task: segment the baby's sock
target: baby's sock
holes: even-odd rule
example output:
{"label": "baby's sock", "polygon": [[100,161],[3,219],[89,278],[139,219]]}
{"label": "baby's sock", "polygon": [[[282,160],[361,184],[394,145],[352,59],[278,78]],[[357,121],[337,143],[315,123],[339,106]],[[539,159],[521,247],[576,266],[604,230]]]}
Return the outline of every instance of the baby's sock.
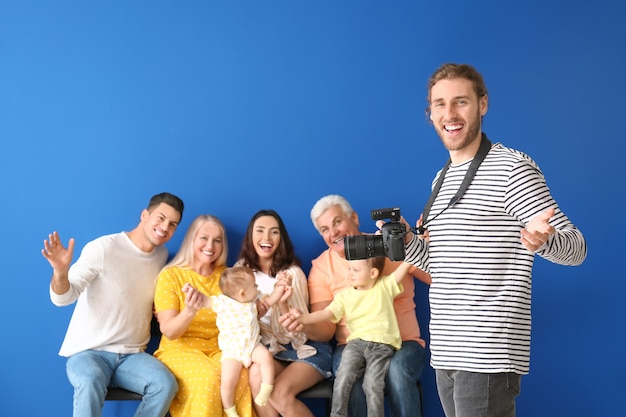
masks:
{"label": "baby's sock", "polygon": [[229,417],[239,417],[239,416],[236,410],[236,406],[234,404],[233,406],[227,409],[224,409],[225,414]]}
{"label": "baby's sock", "polygon": [[256,398],[254,399],[255,403],[261,406],[265,406],[267,403],[271,394],[273,389],[273,385],[262,383],[261,384],[260,391]]}

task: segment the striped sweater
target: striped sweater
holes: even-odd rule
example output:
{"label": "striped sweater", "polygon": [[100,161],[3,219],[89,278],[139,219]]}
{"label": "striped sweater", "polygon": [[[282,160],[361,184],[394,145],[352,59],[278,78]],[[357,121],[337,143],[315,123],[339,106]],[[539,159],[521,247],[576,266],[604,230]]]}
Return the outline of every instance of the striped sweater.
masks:
{"label": "striped sweater", "polygon": [[431,274],[432,280],[429,295],[431,312],[430,331],[431,365],[436,369],[453,369],[487,373],[510,372],[526,375],[529,370],[531,319],[531,273],[534,257],[522,244],[520,231],[533,216],[551,207],[555,208],[555,214],[549,222],[557,230],[536,253],[548,260],[562,265],[578,265],[585,259],[587,250],[583,235],[560,210],[550,193],[540,169],[530,157],[518,151],[505,147],[498,143],[493,145],[466,192],[454,206],[443,210],[459,188],[471,161],[449,167],[440,191],[431,208],[428,220],[442,213],[428,225],[430,237],[428,241],[414,237],[407,247],[407,261]]}

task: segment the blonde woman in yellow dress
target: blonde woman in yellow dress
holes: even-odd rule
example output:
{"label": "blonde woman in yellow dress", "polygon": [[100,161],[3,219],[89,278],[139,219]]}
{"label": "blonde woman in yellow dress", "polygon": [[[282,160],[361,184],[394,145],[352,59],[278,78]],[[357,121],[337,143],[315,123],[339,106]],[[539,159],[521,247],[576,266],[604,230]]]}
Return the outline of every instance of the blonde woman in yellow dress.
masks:
{"label": "blonde woman in yellow dress", "polygon": [[[187,295],[183,289],[188,283],[206,296],[220,295],[219,277],[226,268],[227,254],[227,240],[224,226],[218,218],[210,215],[200,215],[192,222],[176,255],[164,268],[158,276],[155,294],[155,310],[163,337],[154,355],[168,367],[178,381],[179,390],[170,407],[171,417],[192,417],[223,416],[223,410],[220,393],[221,353],[218,344],[218,329],[216,323],[216,315],[212,310],[203,308],[203,298],[196,292]],[[234,403],[239,417],[254,417],[252,399],[248,383],[248,373],[246,369],[242,369],[235,391]]]}

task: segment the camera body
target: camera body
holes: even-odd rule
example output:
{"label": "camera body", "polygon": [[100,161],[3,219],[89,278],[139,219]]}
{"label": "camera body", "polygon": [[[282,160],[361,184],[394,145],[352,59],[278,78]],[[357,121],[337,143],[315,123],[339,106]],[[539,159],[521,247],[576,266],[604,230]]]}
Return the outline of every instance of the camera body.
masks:
{"label": "camera body", "polygon": [[344,248],[346,259],[350,260],[359,259],[365,259],[373,257],[384,256],[393,261],[403,261],[405,257],[404,238],[406,227],[404,223],[400,222],[401,217],[399,208],[385,208],[383,209],[371,210],[371,216],[372,220],[377,220],[390,219],[390,221],[384,224],[381,229],[382,234],[370,235],[346,236],[344,242]]}

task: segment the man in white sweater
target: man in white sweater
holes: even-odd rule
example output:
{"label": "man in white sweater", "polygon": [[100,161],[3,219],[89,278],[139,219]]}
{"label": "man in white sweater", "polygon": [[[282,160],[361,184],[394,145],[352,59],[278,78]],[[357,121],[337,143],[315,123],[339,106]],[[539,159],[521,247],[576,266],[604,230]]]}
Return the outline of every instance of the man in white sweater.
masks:
{"label": "man in white sweater", "polygon": [[134,417],[163,417],[167,412],[171,401],[178,389],[175,379],[164,365],[145,350],[150,339],[150,327],[153,311],[155,279],[167,260],[168,252],[164,245],[173,235],[181,220],[184,207],[182,200],[168,192],[152,196],[147,208],[142,211],[139,224],[131,231],[102,236],[86,244],[76,262],[70,268],[75,240],[70,238],[67,249],[63,246],[57,232],[53,232],[44,243],[42,254],[54,268],[50,284],[50,299],[56,306],[65,306],[77,302],[59,354],[67,358],[66,369],[69,381],[74,386],[73,417],[101,417],[107,386],[119,387],[144,395]]}

